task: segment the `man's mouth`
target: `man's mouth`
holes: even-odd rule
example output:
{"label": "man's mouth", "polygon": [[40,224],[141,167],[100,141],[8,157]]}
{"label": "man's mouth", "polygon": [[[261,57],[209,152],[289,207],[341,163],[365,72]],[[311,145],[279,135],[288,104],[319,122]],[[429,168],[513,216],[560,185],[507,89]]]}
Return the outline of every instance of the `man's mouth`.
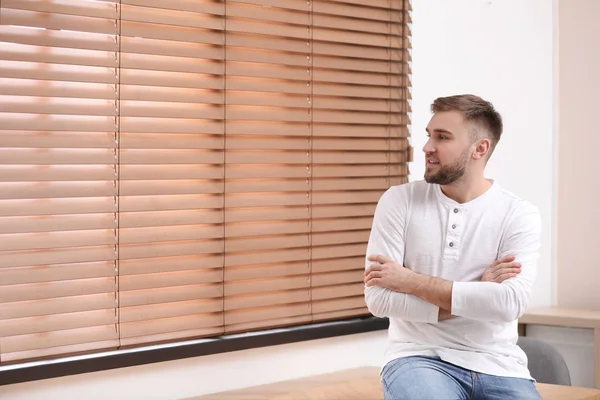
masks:
{"label": "man's mouth", "polygon": [[435,165],[440,163],[437,161],[431,160],[427,160],[427,164],[430,165]]}

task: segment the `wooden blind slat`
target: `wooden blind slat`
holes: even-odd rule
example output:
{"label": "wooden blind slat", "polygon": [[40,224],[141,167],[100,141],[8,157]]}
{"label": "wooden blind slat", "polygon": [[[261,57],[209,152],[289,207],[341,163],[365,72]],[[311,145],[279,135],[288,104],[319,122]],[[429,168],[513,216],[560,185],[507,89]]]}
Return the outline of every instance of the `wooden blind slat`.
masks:
{"label": "wooden blind slat", "polygon": [[[235,0],[236,4],[237,3],[252,5],[256,5],[270,7],[278,7],[284,9],[297,10],[301,11],[305,11],[309,10],[308,4],[303,0],[289,0],[285,2],[282,2],[278,0]],[[233,3],[233,1],[230,2]]]}
{"label": "wooden blind slat", "polygon": [[222,299],[209,299],[193,300],[170,303],[123,307],[120,311],[120,320],[125,323],[174,317],[189,315],[219,312],[223,308]]}
{"label": "wooden blind slat", "polygon": [[113,197],[95,197],[89,198],[79,197],[81,198],[23,199],[4,200],[0,199],[0,216],[31,216],[35,215],[76,214],[91,213],[116,212],[117,210]]}
{"label": "wooden blind slat", "polygon": [[[270,22],[240,20],[232,19],[228,19],[227,24],[227,28],[228,32],[243,32],[244,34],[269,35],[281,37],[300,39],[309,39],[310,32],[303,26],[287,25]],[[256,45],[251,47],[263,47],[258,41]],[[310,16],[306,15],[304,19],[308,20]],[[261,37],[257,37],[258,40]]]}
{"label": "wooden blind slat", "polygon": [[150,336],[160,334],[168,334],[165,339],[175,339],[187,336],[187,331],[205,328],[217,328],[210,331],[212,332],[222,330],[221,326],[223,319],[219,312],[206,314],[192,315],[135,322],[123,323],[121,325],[120,334],[123,339],[145,335]]}
{"label": "wooden blind slat", "polygon": [[120,263],[120,276],[151,274],[155,273],[176,271],[199,270],[207,268],[220,268],[222,261],[222,255],[206,255],[204,256],[184,255],[180,256],[149,258],[122,260]]}
{"label": "wooden blind slat", "polygon": [[27,26],[20,26],[4,25],[4,15],[3,18],[3,25],[0,25],[0,41],[7,43],[15,43],[28,45],[43,46],[55,48],[70,48],[79,51],[91,50],[110,51],[119,51],[117,43],[114,39],[114,32],[105,34],[91,34],[82,35],[76,31],[63,31],[43,29],[33,29]]}
{"label": "wooden blind slat", "polygon": [[100,18],[111,19],[118,18],[115,8],[115,0],[101,2],[90,0],[82,0],[74,4],[67,0],[53,0],[40,2],[35,0],[3,0],[2,8],[9,9],[13,9],[37,11],[59,14],[63,14],[85,16]]}
{"label": "wooden blind slat", "polygon": [[222,210],[214,209],[196,209],[192,210],[165,211],[145,212],[121,212],[119,215],[119,226],[123,228],[129,228],[152,227],[185,225],[196,224],[213,224],[223,222],[223,214]]}
{"label": "wooden blind slat", "polygon": [[[310,242],[309,233],[303,234],[296,234],[260,237],[248,237],[228,239],[226,245],[226,251],[230,252],[255,251],[269,249],[281,249],[297,247],[306,247],[310,246]],[[304,216],[308,220],[307,215]],[[254,220],[258,220],[261,218],[257,218]]]}
{"label": "wooden blind slat", "polygon": [[308,262],[299,262],[293,263],[289,262],[289,263],[276,264],[230,267],[225,270],[225,278],[230,281],[265,278],[296,275],[308,275],[310,272],[310,267]]}
{"label": "wooden blind slat", "polygon": [[307,248],[299,248],[297,249],[286,249],[271,251],[241,252],[242,253],[227,253],[225,257],[225,267],[258,264],[293,262],[307,260],[311,257]]}
{"label": "wooden blind slat", "polygon": [[[313,175],[315,178],[334,177],[345,177],[368,176],[382,176],[407,175],[407,170],[405,166],[396,164],[392,165],[385,165],[375,164],[373,165],[314,165],[313,170]],[[351,141],[350,144],[346,143],[343,146],[352,146]]]}
{"label": "wooden blind slat", "polygon": [[[314,274],[312,277],[312,287],[318,287],[332,285],[337,285],[347,283],[354,283],[358,282],[360,285],[360,281],[364,278],[364,269],[360,268],[362,269],[351,271],[332,272],[330,273]],[[340,296],[331,296],[334,297],[342,297]],[[362,289],[360,293],[357,294],[362,294]],[[333,287],[329,289],[334,290]]]}
{"label": "wooden blind slat", "polygon": [[44,283],[31,283],[15,285],[8,285],[2,286],[2,292],[0,295],[0,301],[5,302],[36,300],[51,298],[63,297],[101,293],[110,293],[114,291],[116,285],[114,277],[105,277],[101,278],[95,278],[72,280],[56,280],[51,286]]}
{"label": "wooden blind slat", "polygon": [[154,227],[142,228],[124,228],[120,229],[119,242],[123,244],[144,243],[161,242],[217,238],[221,237],[224,229],[216,223],[211,225],[192,225],[170,226],[164,226],[159,230]]}
{"label": "wooden blind slat", "polygon": [[200,270],[180,271],[126,276],[120,277],[119,284],[119,288],[124,291],[135,290],[180,286],[220,282],[222,278],[222,271],[218,268],[205,268]]}
{"label": "wooden blind slat", "polygon": [[318,301],[314,301],[312,305],[313,313],[317,314],[335,311],[355,309],[364,308],[365,303],[364,296],[360,295],[358,296],[346,297],[338,299],[322,300]]}
{"label": "wooden blind slat", "polygon": [[224,20],[218,16],[209,14],[204,12],[169,10],[158,8],[137,6],[135,5],[121,4],[121,21],[128,21],[152,23],[157,23],[176,26],[222,30],[224,29]]}
{"label": "wooden blind slat", "polygon": [[314,260],[312,263],[312,273],[318,273],[336,271],[359,269],[365,270],[365,255],[361,255],[353,257],[346,257],[331,259],[326,259]]}
{"label": "wooden blind slat", "polygon": [[311,310],[309,302],[304,303],[287,304],[275,306],[254,308],[249,310],[237,310],[227,311],[225,314],[225,320],[226,326],[251,322],[261,322],[270,319],[275,319],[298,316],[310,314]]}
{"label": "wooden blind slat", "polygon": [[192,255],[202,255],[214,253],[223,253],[223,240],[188,240],[186,241],[178,241],[134,244],[124,245],[120,246],[120,259],[124,260],[145,258],[164,257]]}
{"label": "wooden blind slat", "polygon": [[310,211],[305,207],[289,207],[285,208],[253,207],[251,208],[236,208],[226,211],[225,222],[241,222],[257,220],[266,221],[271,220],[294,219],[310,219]]}
{"label": "wooden blind slat", "polygon": [[[157,23],[140,22],[121,20],[122,51],[156,54],[161,54],[160,51],[181,51],[178,49],[187,49],[194,48],[199,51],[207,52],[202,55],[210,54],[224,54],[224,49],[220,48],[215,48],[210,45],[224,45],[224,38],[222,32],[203,28],[184,26],[168,25]],[[173,45],[175,50],[168,50],[169,44]],[[194,43],[193,47],[189,47],[189,43]]]}
{"label": "wooden blind slat", "polygon": [[171,341],[180,339],[217,336],[224,334],[224,329],[222,326],[196,329],[190,329],[181,331],[161,333],[150,335],[143,335],[143,331],[144,325],[141,325],[138,329],[131,331],[134,333],[139,333],[139,336],[123,337],[119,340],[122,346],[132,346],[141,345],[149,343]]}
{"label": "wooden blind slat", "polygon": [[[321,219],[313,221],[312,228],[313,232],[319,232],[336,231],[349,230],[370,229],[372,225],[372,217],[367,217],[340,218],[336,219]],[[317,253],[322,253],[320,249]],[[351,195],[350,193],[345,195]]]}
{"label": "wooden blind slat", "polygon": [[66,297],[31,301],[5,303],[0,305],[1,312],[0,319],[5,320],[28,317],[59,314],[64,313],[78,312],[107,309],[114,310],[116,303],[115,295],[110,293]]}
{"label": "wooden blind slat", "polygon": [[66,231],[71,231],[91,229],[117,229],[117,222],[112,214],[102,213],[96,214],[86,214],[54,215],[33,219],[28,216],[0,217],[0,234],[9,234],[41,232]]}
{"label": "wooden blind slat", "polygon": [[50,348],[54,347],[88,343],[91,342],[105,341],[117,339],[118,335],[114,324],[109,324],[101,326],[62,330],[46,333],[42,335],[37,334],[23,335],[2,338],[0,343],[2,347],[3,352],[10,353]]}
{"label": "wooden blind slat", "polygon": [[35,317],[11,319],[12,320],[0,320],[0,337],[45,333],[54,331],[73,329],[112,324],[117,324],[117,317],[113,310],[97,310],[93,311],[49,315],[42,319]]}
{"label": "wooden blind slat", "polygon": [[14,182],[75,181],[88,180],[92,181],[113,180],[115,176],[115,172],[111,165],[79,165],[76,167],[72,165],[53,165],[49,166],[45,165],[5,165],[0,171],[0,181],[9,182]]}
{"label": "wooden blind slat", "polygon": [[223,197],[219,195],[205,194],[186,194],[182,195],[158,195],[136,196],[124,196],[120,198],[119,208],[121,212],[146,211],[189,210],[194,209],[217,208],[221,208],[224,203]]}
{"label": "wooden blind slat", "polygon": [[352,204],[348,205],[325,206],[314,206],[312,209],[312,214],[313,218],[328,218],[343,217],[366,216],[373,216],[376,207],[376,203],[368,203],[366,204],[360,204],[356,205]]}
{"label": "wooden blind slat", "polygon": [[223,290],[222,285],[214,283],[206,283],[208,284],[182,285],[174,287],[170,287],[123,291],[120,296],[120,307],[125,307],[143,305],[156,304],[207,298],[220,298],[223,294]]}
{"label": "wooden blind slat", "polygon": [[[321,300],[344,297],[358,296],[362,296],[364,292],[364,284],[357,282],[359,283],[341,284],[337,284],[337,283],[333,286],[317,287],[313,287],[312,292],[312,300]],[[356,278],[351,281],[356,283]]]}
{"label": "wooden blind slat", "polygon": [[259,307],[274,306],[293,303],[305,303],[310,301],[310,292],[307,288],[302,290],[288,290],[280,292],[268,293],[259,295],[237,296],[226,297],[225,302],[225,309],[226,311]]}
{"label": "wooden blind slat", "polygon": [[158,8],[168,10],[172,10],[189,11],[217,15],[223,15],[224,11],[224,5],[218,2],[215,2],[211,0],[121,0],[121,4]]}
{"label": "wooden blind slat", "polygon": [[[112,8],[111,17],[105,17],[101,18],[45,12],[41,12],[25,10],[19,10],[7,8],[2,4],[2,23],[6,25],[32,27],[61,30],[106,34],[115,34],[114,20],[119,18],[113,7]],[[20,4],[34,3],[29,1],[25,2],[16,2]],[[105,3],[106,7],[110,7],[109,3]]]}
{"label": "wooden blind slat", "polygon": [[312,238],[311,236],[312,245],[317,246],[337,244],[354,243],[362,243],[366,244],[369,238],[370,230],[366,229],[364,230],[357,230],[344,232],[326,233],[313,233]]}
{"label": "wooden blind slat", "polygon": [[32,233],[4,234],[0,236],[0,251],[24,250],[45,249],[55,249],[75,246],[79,247],[90,246],[115,245],[116,239],[113,230],[88,230],[80,231],[69,231],[36,233]]}
{"label": "wooden blind slat", "polygon": [[329,1],[313,1],[313,9],[315,13],[336,15],[354,17],[384,21],[389,21],[392,13],[389,7],[389,5],[384,8],[380,8],[365,6],[363,2],[361,5],[347,4],[336,1],[335,2]]}
{"label": "wooden blind slat", "polygon": [[12,130],[3,132],[0,138],[0,147],[48,149],[54,148],[58,149],[71,148],[108,148],[112,149],[114,146],[114,133],[108,132],[84,132],[36,131],[26,131]]}
{"label": "wooden blind slat", "polygon": [[116,256],[114,250],[114,245],[108,246],[98,246],[76,247],[47,249],[43,251],[38,250],[25,250],[5,251],[0,253],[0,268],[9,267],[17,267],[46,264],[74,263],[102,261],[107,260],[115,260]]}

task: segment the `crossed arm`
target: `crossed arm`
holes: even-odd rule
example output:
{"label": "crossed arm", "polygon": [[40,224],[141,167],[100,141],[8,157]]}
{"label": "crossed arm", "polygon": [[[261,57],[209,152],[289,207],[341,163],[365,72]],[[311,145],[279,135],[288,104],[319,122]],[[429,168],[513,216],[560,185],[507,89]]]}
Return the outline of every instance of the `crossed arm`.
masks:
{"label": "crossed arm", "polygon": [[535,276],[535,270],[539,247],[540,226],[539,213],[532,207],[524,208],[514,222],[507,227],[507,232],[500,249],[499,260],[485,270],[481,282],[455,282],[416,273],[404,267],[389,256],[395,254],[400,261],[403,257],[404,231],[403,211],[391,216],[385,210],[385,202],[393,201],[396,206],[400,200],[386,193],[381,201],[384,205],[376,210],[371,236],[367,250],[368,260],[365,276],[365,299],[371,313],[381,317],[397,317],[408,321],[436,323],[453,315],[483,321],[509,322],[518,319],[527,308]]}
{"label": "crossed arm", "polygon": [[[369,255],[368,260],[373,262],[370,267],[366,269],[364,282],[367,287],[379,286],[400,293],[416,296],[439,308],[438,321],[452,318],[452,294],[453,282],[443,279],[420,274],[403,267],[392,259],[382,255]],[[515,277],[521,272],[521,264],[514,261],[516,256],[508,256],[498,260],[486,269],[482,275],[481,282],[490,282],[501,283],[508,279]]]}

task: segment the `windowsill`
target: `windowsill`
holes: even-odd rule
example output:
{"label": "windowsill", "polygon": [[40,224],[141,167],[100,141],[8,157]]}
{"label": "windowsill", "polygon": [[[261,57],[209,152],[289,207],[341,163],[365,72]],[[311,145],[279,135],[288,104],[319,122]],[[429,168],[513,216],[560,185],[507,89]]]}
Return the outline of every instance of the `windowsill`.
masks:
{"label": "windowsill", "polygon": [[312,340],[387,329],[389,323],[387,318],[366,317],[345,320],[290,327],[201,339],[155,345],[83,355],[64,357],[50,360],[34,361],[0,366],[0,386],[5,385],[100,371],[201,356],[255,348]]}

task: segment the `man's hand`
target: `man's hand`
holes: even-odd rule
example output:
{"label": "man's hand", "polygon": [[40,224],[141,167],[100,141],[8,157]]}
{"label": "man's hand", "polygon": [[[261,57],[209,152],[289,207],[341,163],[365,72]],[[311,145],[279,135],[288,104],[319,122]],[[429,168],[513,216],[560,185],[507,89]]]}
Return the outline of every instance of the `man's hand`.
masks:
{"label": "man's hand", "polygon": [[490,266],[485,270],[481,278],[481,282],[492,282],[501,283],[506,280],[513,277],[517,276],[521,271],[521,264],[517,262],[514,262],[516,256],[507,256],[497,260]]}
{"label": "man's hand", "polygon": [[365,271],[365,276],[364,281],[367,287],[375,286],[376,285],[401,293],[409,293],[414,285],[414,278],[416,274],[412,271],[406,268],[390,258],[382,255],[369,255],[368,260],[373,262]]}

